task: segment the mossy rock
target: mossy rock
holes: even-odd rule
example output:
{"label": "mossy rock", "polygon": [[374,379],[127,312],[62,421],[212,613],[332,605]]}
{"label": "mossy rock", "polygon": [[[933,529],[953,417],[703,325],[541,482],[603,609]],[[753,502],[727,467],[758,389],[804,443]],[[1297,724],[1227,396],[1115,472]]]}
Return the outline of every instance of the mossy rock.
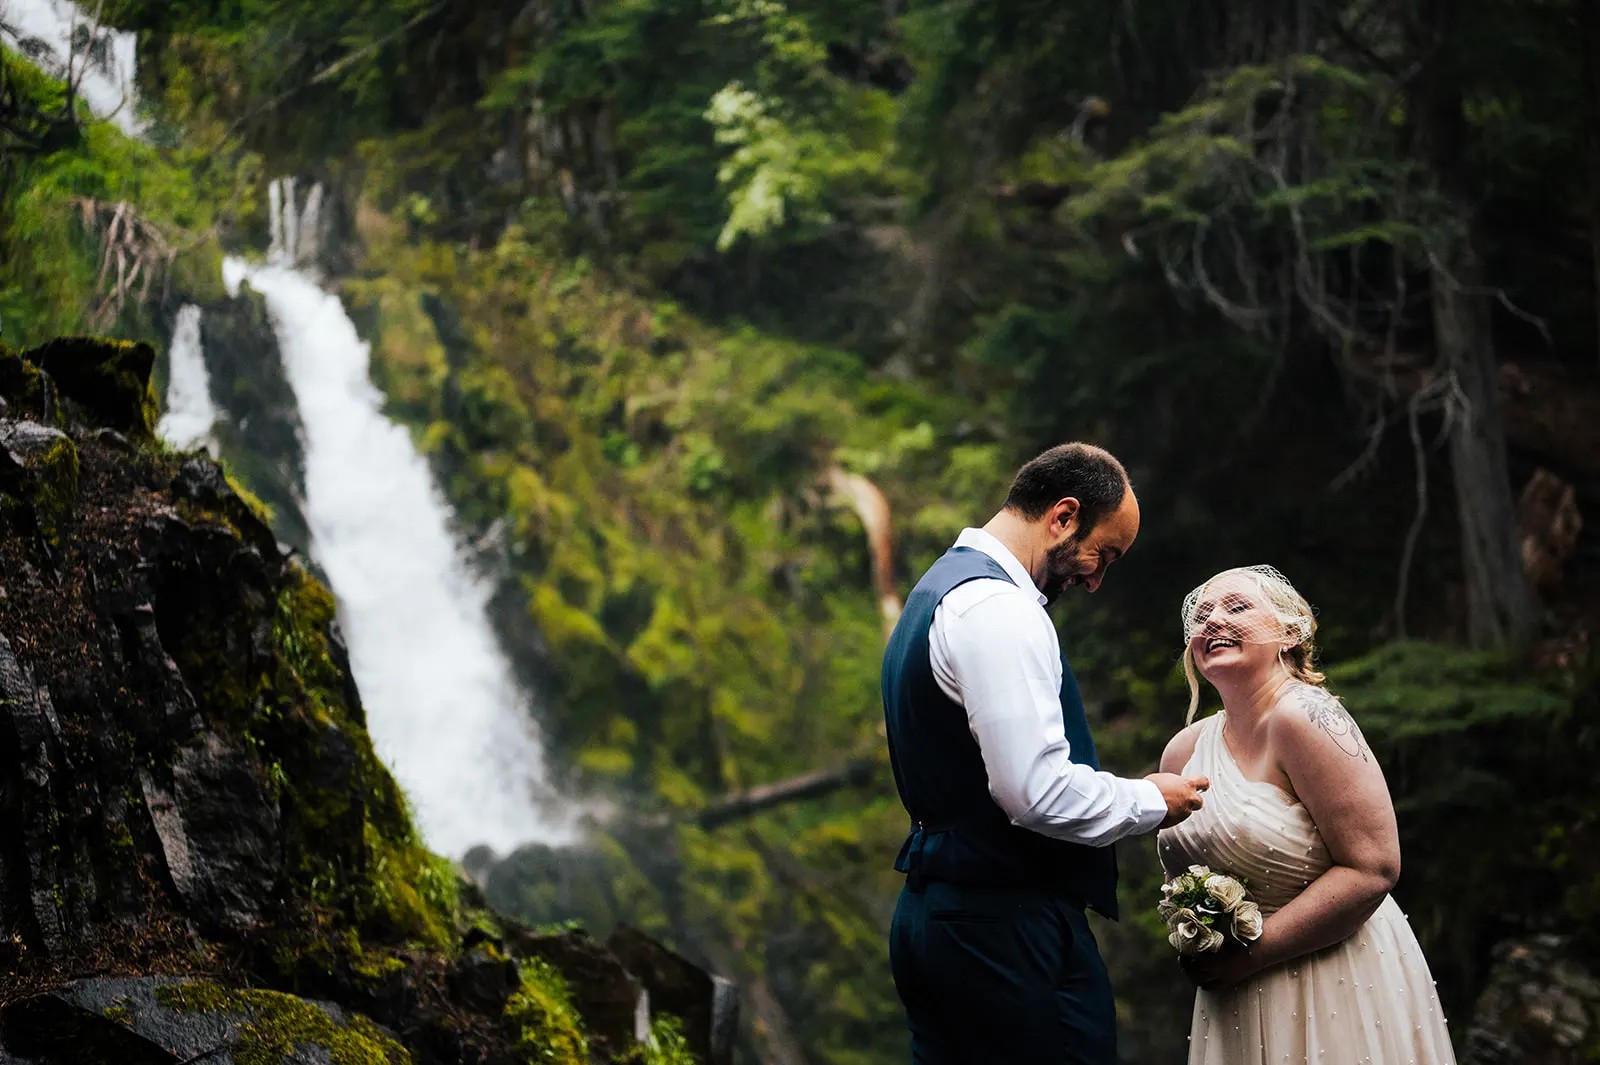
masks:
{"label": "mossy rock", "polygon": [[77,405],[94,425],[114,429],[139,442],[153,442],[160,409],[151,379],[155,361],[155,349],[147,343],[84,337],[61,338],[24,353],[24,358],[38,367],[54,381],[64,396]]}
{"label": "mossy rock", "polygon": [[10,409],[7,414],[49,420],[53,388],[39,368],[12,349],[0,345],[0,398]]}
{"label": "mossy rock", "polygon": [[583,1032],[582,1021],[572,1003],[570,991],[562,974],[552,965],[540,959],[530,959],[521,966],[521,987],[511,996],[503,1015],[515,1033],[516,1047],[529,1061],[546,1062],[552,1065],[588,1065],[590,1058],[588,1041]]}
{"label": "mossy rock", "polygon": [[8,508],[20,506],[30,511],[40,533],[53,545],[59,544],[66,523],[77,506],[80,469],[78,451],[72,439],[58,429],[32,422],[19,422],[6,425],[0,432],[0,445],[20,469],[20,474],[6,489]]}
{"label": "mossy rock", "polygon": [[395,1039],[366,1017],[327,1004],[273,991],[230,988],[209,980],[153,977],[113,978],[80,980],[7,1009],[0,1027],[7,1048],[44,1056],[47,1060],[116,1061],[134,1065],[207,1060],[230,1061],[236,1065],[410,1065],[412,1057]]}
{"label": "mossy rock", "polygon": [[213,1014],[232,1013],[246,1018],[231,1051],[236,1065],[287,1065],[292,1062],[320,1060],[321,1056],[307,1053],[316,1049],[324,1050],[333,1065],[410,1065],[410,1054],[366,1017],[273,991],[231,989],[206,980],[164,985],[156,991],[156,1000],[171,1011]]}

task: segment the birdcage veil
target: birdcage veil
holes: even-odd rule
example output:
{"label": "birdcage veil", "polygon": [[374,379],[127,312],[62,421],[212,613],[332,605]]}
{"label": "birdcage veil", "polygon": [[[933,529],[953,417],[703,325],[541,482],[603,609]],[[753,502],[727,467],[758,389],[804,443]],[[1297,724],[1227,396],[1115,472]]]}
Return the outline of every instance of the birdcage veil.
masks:
{"label": "birdcage veil", "polygon": [[1316,628],[1313,609],[1282,573],[1270,565],[1252,565],[1224,570],[1198,586],[1185,597],[1182,608],[1182,619],[1185,645],[1201,634],[1248,643],[1273,643],[1299,645],[1310,639]]}

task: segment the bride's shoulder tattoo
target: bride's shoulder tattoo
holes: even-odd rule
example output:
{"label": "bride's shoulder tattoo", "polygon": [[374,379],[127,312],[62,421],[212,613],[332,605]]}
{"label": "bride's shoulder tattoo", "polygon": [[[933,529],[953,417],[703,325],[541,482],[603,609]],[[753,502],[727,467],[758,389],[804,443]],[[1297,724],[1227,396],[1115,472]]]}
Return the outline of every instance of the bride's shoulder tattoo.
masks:
{"label": "bride's shoulder tattoo", "polygon": [[1326,690],[1310,685],[1300,684],[1288,695],[1291,702],[1306,713],[1313,725],[1328,735],[1342,752],[1354,758],[1368,760],[1368,748],[1354,718],[1339,700]]}

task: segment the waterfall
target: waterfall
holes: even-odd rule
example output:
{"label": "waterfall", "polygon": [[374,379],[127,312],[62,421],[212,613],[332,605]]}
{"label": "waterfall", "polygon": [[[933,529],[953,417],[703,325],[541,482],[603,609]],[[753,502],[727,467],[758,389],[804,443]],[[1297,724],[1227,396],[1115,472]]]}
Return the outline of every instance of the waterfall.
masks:
{"label": "waterfall", "polygon": [[33,62],[55,76],[71,81],[94,115],[113,121],[129,135],[138,136],[144,127],[137,114],[136,67],[136,34],[103,29],[69,0],[0,0],[0,36],[11,38],[11,43]]}
{"label": "waterfall", "polygon": [[[524,842],[562,843],[574,835],[568,819],[551,813],[540,747],[529,708],[487,619],[489,588],[472,574],[451,531],[451,512],[405,430],[381,415],[382,397],[368,379],[368,351],[341,305],[303,265],[317,257],[323,190],[314,184],[301,205],[293,179],[270,185],[271,245],[266,265],[225,259],[223,276],[231,292],[245,279],[264,299],[304,428],[306,509],[314,555],[333,589],[375,747],[407,792],[424,838],[433,848],[456,857],[480,843],[504,852]],[[44,69],[73,83],[94,114],[138,137],[135,34],[101,29],[69,0],[0,0],[0,37]],[[175,446],[215,445],[210,434],[217,420],[200,341],[200,310],[185,306],[178,316],[172,341],[168,409],[159,430]]]}
{"label": "waterfall", "polygon": [[215,454],[218,446],[211,433],[219,415],[210,392],[210,384],[201,344],[201,310],[193,305],[185,305],[178,313],[169,349],[169,378],[166,409],[158,425],[158,434],[176,449],[203,447]]}
{"label": "waterfall", "polygon": [[502,852],[527,841],[562,842],[571,835],[566,823],[543,811],[539,800],[547,796],[541,752],[529,708],[487,619],[490,588],[472,574],[451,531],[451,512],[407,432],[381,414],[382,397],[369,380],[369,352],[337,297],[323,290],[312,272],[298,264],[315,239],[310,217],[321,197],[314,189],[301,215],[292,183],[273,186],[270,203],[274,247],[265,265],[227,258],[224,275],[231,292],[244,280],[263,296],[305,431],[306,504],[314,554],[335,593],[375,746],[409,795],[424,837],[433,848],[455,856],[482,842]]}

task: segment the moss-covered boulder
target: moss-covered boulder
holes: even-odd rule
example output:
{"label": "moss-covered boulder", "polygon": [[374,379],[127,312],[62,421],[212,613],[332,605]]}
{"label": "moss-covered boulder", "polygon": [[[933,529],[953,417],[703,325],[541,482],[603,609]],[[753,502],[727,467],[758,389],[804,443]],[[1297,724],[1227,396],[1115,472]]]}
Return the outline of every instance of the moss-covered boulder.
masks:
{"label": "moss-covered boulder", "polygon": [[0,510],[38,532],[51,545],[58,544],[76,504],[79,485],[78,451],[71,437],[58,429],[32,421],[17,421],[0,424],[0,493],[4,494]]}
{"label": "moss-covered boulder", "polygon": [[217,1062],[226,1065],[411,1065],[413,1058],[394,1037],[367,1018],[333,1005],[266,990],[228,988],[211,981],[161,977],[93,978],[71,983],[12,1005],[4,1013],[6,1047],[42,1062],[131,1062],[138,1063]]}
{"label": "moss-covered boulder", "polygon": [[151,379],[156,353],[148,343],[85,337],[59,338],[22,355],[56,383],[64,397],[81,411],[83,421],[110,428],[138,441],[152,441],[160,412]]}
{"label": "moss-covered boulder", "polygon": [[11,417],[50,420],[53,416],[53,385],[37,366],[12,349],[0,344],[0,393],[7,408],[6,413]]}

